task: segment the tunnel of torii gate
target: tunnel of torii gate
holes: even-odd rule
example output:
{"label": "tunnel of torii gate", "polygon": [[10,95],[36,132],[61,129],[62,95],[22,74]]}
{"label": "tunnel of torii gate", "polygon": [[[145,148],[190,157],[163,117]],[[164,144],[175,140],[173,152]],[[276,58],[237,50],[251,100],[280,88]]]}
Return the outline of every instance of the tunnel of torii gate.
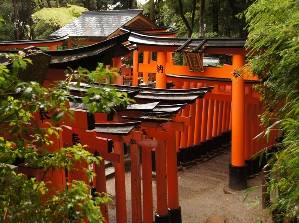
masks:
{"label": "tunnel of torii gate", "polygon": [[[269,141],[253,139],[262,131],[258,116],[262,111],[260,97],[253,89],[253,85],[259,82],[256,78],[248,73],[244,67],[246,51],[244,47],[245,40],[239,39],[199,39],[167,38],[144,35],[124,30],[124,34],[84,48],[64,51],[49,51],[45,53],[51,58],[44,83],[44,87],[56,80],[63,79],[66,67],[82,66],[91,69],[100,61],[108,65],[119,68],[120,77],[116,78],[114,85],[119,91],[124,91],[137,102],[111,116],[103,113],[88,114],[86,107],[80,102],[82,95],[89,86],[84,84],[78,89],[73,86],[69,86],[76,99],[76,103],[70,103],[69,108],[74,111],[74,123],[67,119],[61,126],[60,139],[53,139],[53,144],[49,148],[50,152],[59,149],[63,146],[73,145],[79,142],[86,144],[89,151],[102,156],[104,160],[113,162],[115,170],[116,219],[118,223],[127,222],[126,188],[124,162],[124,143],[130,144],[131,172],[131,222],[182,223],[179,198],[177,170],[180,166],[189,165],[217,153],[227,145],[231,145],[231,161],[228,165],[229,171],[229,189],[240,190],[247,188],[247,177],[260,171],[259,160],[254,157],[260,150],[275,143],[276,134],[270,135]],[[66,174],[64,170],[56,170],[45,177],[50,180],[54,188],[59,189],[67,182],[74,180],[83,180],[93,185],[98,192],[106,192],[105,166],[102,160],[102,165],[93,166],[97,176],[90,183],[80,170]],[[203,67],[203,54],[207,55],[227,54],[232,56],[232,65],[225,64],[220,67]],[[127,69],[122,66],[121,57],[128,55],[133,48],[133,59],[132,86],[124,86],[122,77]],[[38,170],[19,165],[19,172],[42,179]],[[184,53],[187,66],[175,65],[173,61],[173,53]],[[156,171],[156,210],[153,216],[152,170]],[[48,117],[39,112],[35,117],[41,127],[47,126]],[[155,88],[139,86],[139,79],[148,82],[150,76],[155,82]],[[109,222],[108,205],[103,205],[101,209],[106,221]],[[144,61],[138,62],[138,56],[141,52]],[[131,43],[125,47],[122,43]],[[153,52],[157,58],[153,60]]]}
{"label": "tunnel of torii gate", "polygon": [[[136,49],[133,53],[133,66],[132,85],[137,87],[140,76],[146,83],[149,79],[149,74],[154,74],[157,88],[167,88],[167,83],[172,82],[175,89],[189,89],[206,86],[214,86],[213,91],[209,93],[202,99],[198,99],[196,104],[188,106],[182,110],[182,116],[188,117],[192,120],[190,124],[179,136],[179,145],[182,162],[188,162],[188,155],[194,156],[194,151],[199,150],[203,151],[217,149],[219,142],[225,133],[231,133],[231,161],[229,165],[229,188],[235,190],[241,190],[247,188],[247,177],[260,171],[259,158],[254,157],[259,151],[267,147],[275,144],[275,138],[278,136],[273,132],[269,140],[254,138],[262,131],[258,116],[262,111],[262,104],[260,100],[260,96],[253,90],[253,85],[258,83],[259,81],[254,75],[250,74],[245,65],[245,57],[247,53],[244,47],[245,39],[204,39],[167,38],[143,35],[136,33],[131,33],[129,39],[130,43],[136,45]],[[203,67],[203,55],[222,55],[231,55],[232,65],[225,64],[221,67]],[[173,53],[183,53],[187,64],[187,66],[175,65],[173,61]],[[143,62],[138,62],[138,54],[141,52],[143,56]],[[151,60],[152,53],[156,53],[156,61]]]}

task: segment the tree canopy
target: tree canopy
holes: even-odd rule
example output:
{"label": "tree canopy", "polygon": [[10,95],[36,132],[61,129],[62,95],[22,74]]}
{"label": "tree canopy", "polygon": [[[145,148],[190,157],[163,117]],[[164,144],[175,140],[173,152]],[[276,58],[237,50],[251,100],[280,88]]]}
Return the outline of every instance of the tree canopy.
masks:
{"label": "tree canopy", "polygon": [[48,38],[49,35],[55,31],[76,19],[78,17],[82,15],[82,12],[87,11],[87,9],[79,6],[73,5],[68,5],[67,7],[53,8],[44,8],[36,12],[32,15],[34,25],[35,37],[38,39],[44,39]]}
{"label": "tree canopy", "polygon": [[[78,85],[72,87],[79,86],[82,82],[90,84],[91,88],[84,97],[83,102],[89,108],[89,112],[110,112],[115,107],[123,107],[130,101],[124,93],[117,92],[114,88],[108,86],[102,89],[95,88],[95,82],[103,83],[106,78],[113,78],[117,73],[112,70],[105,69],[101,63],[95,71],[89,71],[83,68],[68,73],[66,80],[56,82],[50,87],[44,88],[37,82],[40,78],[36,78],[29,81],[24,81],[28,76],[37,77],[41,74],[41,65],[44,54],[35,54],[34,60],[25,53],[19,54],[1,54],[1,61],[5,62],[0,65],[0,174],[0,209],[1,221],[6,223],[27,222],[55,223],[60,222],[81,222],[87,219],[91,222],[104,222],[99,205],[107,203],[109,199],[106,194],[93,191],[91,185],[82,181],[67,182],[63,185],[53,184],[45,177],[56,170],[71,172],[75,170],[78,163],[84,163],[98,165],[101,158],[95,154],[91,154],[86,148],[86,146],[79,143],[58,149],[54,151],[48,148],[60,137],[61,127],[57,124],[67,118],[72,119],[72,113],[67,106],[69,102],[74,100],[68,87],[70,82],[77,81]],[[15,172],[15,166],[25,166],[39,171],[41,178],[37,181],[35,176],[26,176],[21,173]],[[41,112],[48,114],[44,127],[39,125],[37,114]],[[91,182],[95,175],[85,166],[80,166]],[[30,74],[25,72],[29,67],[36,65],[35,69],[30,69]],[[97,100],[102,97],[106,100]],[[58,186],[61,190],[55,190]]]}

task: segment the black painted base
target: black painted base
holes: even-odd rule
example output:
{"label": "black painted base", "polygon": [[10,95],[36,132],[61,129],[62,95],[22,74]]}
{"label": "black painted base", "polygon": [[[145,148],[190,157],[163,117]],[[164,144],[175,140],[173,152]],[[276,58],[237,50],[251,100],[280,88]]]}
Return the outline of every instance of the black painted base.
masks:
{"label": "black painted base", "polygon": [[170,215],[171,223],[182,223],[181,208],[180,206],[178,209],[168,209]]}
{"label": "black painted base", "polygon": [[157,212],[155,215],[155,223],[172,223],[171,221],[170,214],[164,215],[159,215]]}
{"label": "black painted base", "polygon": [[250,177],[254,176],[253,161],[251,160],[245,160],[245,163],[247,167],[247,176]]}
{"label": "black painted base", "polygon": [[206,150],[207,148],[206,152],[207,150],[207,155],[211,155],[214,154],[213,147],[213,139],[209,139],[207,140],[206,141]]}
{"label": "black painted base", "polygon": [[240,166],[234,166],[230,164],[229,167],[229,188],[237,191],[247,189],[247,168],[246,164],[245,166],[238,167]]}

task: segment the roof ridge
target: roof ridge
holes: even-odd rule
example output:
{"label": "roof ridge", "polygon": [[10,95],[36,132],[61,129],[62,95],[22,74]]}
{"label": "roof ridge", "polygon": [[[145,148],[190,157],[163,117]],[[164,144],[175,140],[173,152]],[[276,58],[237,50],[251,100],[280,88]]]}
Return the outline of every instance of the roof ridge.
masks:
{"label": "roof ridge", "polygon": [[141,9],[127,9],[125,10],[106,10],[92,11],[88,11],[82,12],[82,16],[84,14],[98,14],[96,15],[101,14],[129,14],[127,13],[138,14],[136,13],[137,11],[139,15],[141,13],[144,11]]}

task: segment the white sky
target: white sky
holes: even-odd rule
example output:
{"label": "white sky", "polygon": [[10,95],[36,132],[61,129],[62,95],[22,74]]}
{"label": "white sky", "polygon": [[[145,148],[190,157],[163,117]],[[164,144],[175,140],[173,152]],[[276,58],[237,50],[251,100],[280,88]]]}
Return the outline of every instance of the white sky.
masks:
{"label": "white sky", "polygon": [[144,4],[149,0],[137,0],[138,3]]}

